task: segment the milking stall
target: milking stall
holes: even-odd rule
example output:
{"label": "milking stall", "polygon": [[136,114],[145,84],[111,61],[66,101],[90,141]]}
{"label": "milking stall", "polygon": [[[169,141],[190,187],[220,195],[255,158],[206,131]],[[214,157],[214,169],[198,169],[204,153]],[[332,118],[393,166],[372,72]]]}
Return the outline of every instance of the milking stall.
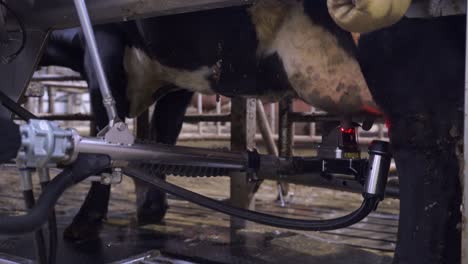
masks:
{"label": "milking stall", "polygon": [[468,195],[468,152],[463,151],[468,139],[468,74],[466,1],[462,0],[51,0],[0,0],[0,156],[0,263],[327,263],[331,264],[354,263],[429,263],[468,264],[468,230],[466,226]]}

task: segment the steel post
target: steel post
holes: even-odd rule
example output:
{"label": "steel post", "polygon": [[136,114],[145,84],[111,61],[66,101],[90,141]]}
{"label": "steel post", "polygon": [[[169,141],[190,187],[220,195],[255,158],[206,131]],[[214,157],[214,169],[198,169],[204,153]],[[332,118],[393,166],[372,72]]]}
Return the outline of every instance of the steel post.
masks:
{"label": "steel post", "polygon": [[268,121],[263,105],[261,101],[262,100],[257,100],[256,108],[257,118],[257,123],[264,142],[266,146],[268,153],[272,155],[278,156],[279,154],[278,149],[275,142],[273,133]]}
{"label": "steel post", "polygon": [[[255,147],[256,121],[256,99],[236,98],[232,98],[231,117],[231,151],[244,151]],[[254,205],[252,202],[253,195],[257,187],[256,183],[249,182],[248,177],[245,175],[236,175],[236,177],[231,177],[230,182],[230,201],[231,205],[241,208],[249,209],[253,209]],[[230,222],[231,230],[231,241],[238,241],[240,237],[237,234],[237,230],[245,228],[246,224],[245,220],[235,218],[231,218]]]}
{"label": "steel post", "polygon": [[[293,111],[292,104],[292,98],[283,98],[279,103],[279,116],[278,127],[279,125],[278,134],[278,148],[279,156],[284,157],[290,157],[293,155],[294,135],[294,124],[290,117]],[[285,182],[278,182],[278,193],[281,204],[283,206],[285,205],[284,196],[288,194],[289,190],[289,184]]]}

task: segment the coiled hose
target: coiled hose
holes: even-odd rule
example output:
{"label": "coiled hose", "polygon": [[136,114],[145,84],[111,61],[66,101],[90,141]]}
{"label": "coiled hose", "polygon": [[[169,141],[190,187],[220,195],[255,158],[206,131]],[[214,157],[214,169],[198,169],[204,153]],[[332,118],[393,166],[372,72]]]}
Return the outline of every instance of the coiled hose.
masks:
{"label": "coiled hose", "polygon": [[128,167],[124,169],[124,173],[129,176],[143,181],[156,187],[161,190],[199,205],[219,212],[257,223],[283,228],[300,230],[317,231],[333,230],[343,228],[354,224],[360,221],[376,208],[380,198],[373,196],[365,197],[361,207],[348,215],[333,219],[327,220],[303,220],[280,217],[229,206],[218,201],[190,191],[169,183],[159,178],[153,177],[140,168],[134,167]]}

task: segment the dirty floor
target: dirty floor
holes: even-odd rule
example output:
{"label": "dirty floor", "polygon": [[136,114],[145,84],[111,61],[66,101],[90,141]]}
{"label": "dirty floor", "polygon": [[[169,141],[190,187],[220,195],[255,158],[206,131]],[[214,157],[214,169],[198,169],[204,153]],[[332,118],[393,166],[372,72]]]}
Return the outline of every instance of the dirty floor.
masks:
{"label": "dirty floor", "polygon": [[[164,223],[137,227],[135,224],[134,189],[132,179],[124,178],[123,183],[113,187],[109,216],[99,240],[92,240],[80,243],[72,243],[60,242],[59,257],[58,263],[112,263],[154,250],[168,259],[164,261],[135,263],[307,263],[347,264],[352,263],[368,264],[390,263],[395,245],[398,215],[398,200],[386,199],[377,210],[363,221],[351,227],[335,231],[319,232],[309,232],[285,230],[249,223],[247,228],[236,232],[237,242],[230,242],[229,217],[173,197],[169,199],[170,208],[165,219]],[[288,217],[314,219],[322,219],[338,217],[357,208],[360,204],[360,195],[317,188],[291,185],[286,207],[281,207],[276,200],[276,188],[274,182],[265,182],[255,196],[255,204],[256,210]],[[0,212],[4,214],[25,212],[21,195],[17,188],[17,172],[15,167],[5,165],[0,168]],[[229,179],[225,177],[212,179],[199,179],[168,177],[170,182],[220,200],[228,199],[229,191]],[[59,201],[56,207],[60,231],[69,223],[83,201],[90,183],[84,182],[67,191]],[[0,252],[9,256],[18,256],[25,259],[34,259],[32,235],[18,237],[0,237]]]}

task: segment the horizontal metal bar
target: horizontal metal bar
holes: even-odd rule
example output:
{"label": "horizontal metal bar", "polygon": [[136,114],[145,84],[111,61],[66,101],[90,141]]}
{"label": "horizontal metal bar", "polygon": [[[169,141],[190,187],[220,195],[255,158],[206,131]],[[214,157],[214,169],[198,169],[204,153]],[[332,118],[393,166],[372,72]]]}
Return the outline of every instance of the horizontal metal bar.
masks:
{"label": "horizontal metal bar", "polygon": [[52,74],[34,74],[31,80],[32,81],[77,81],[83,81],[83,78],[79,75],[70,75]]}
{"label": "horizontal metal bar", "polygon": [[[72,121],[87,121],[94,120],[94,116],[87,114],[45,114],[37,116],[41,119],[49,120]],[[229,122],[227,121],[230,117],[230,115],[218,115],[212,114],[214,115],[186,115],[183,121],[189,123],[204,122]]]}
{"label": "horizontal metal bar", "polygon": [[[201,140],[230,140],[231,137],[230,134],[222,134],[218,135],[205,133],[207,134],[189,133],[184,133],[180,135],[179,140],[185,141],[190,140],[200,141]],[[322,143],[322,136],[296,135],[295,134],[294,139],[294,143]],[[360,144],[370,144],[376,138],[360,138],[359,141]],[[262,136],[257,133],[255,140],[260,141],[262,140]],[[278,139],[278,135],[274,135],[273,137],[276,142]]]}
{"label": "horizontal metal bar", "polygon": [[89,121],[94,120],[94,117],[90,115],[84,114],[45,114],[41,115],[37,115],[39,119],[55,121]]}
{"label": "horizontal metal bar", "polygon": [[[293,113],[289,113],[289,117],[292,122],[314,122],[335,121],[340,121],[340,117],[338,116],[324,113],[324,114],[305,113],[297,112],[291,112]],[[365,117],[363,116],[353,116],[353,121],[360,121],[365,119]],[[379,118],[375,120],[377,121],[375,122],[384,122],[383,118]]]}
{"label": "horizontal metal bar", "polygon": [[75,144],[75,153],[105,154],[115,161],[139,161],[137,162],[149,161],[161,164],[189,166],[196,166],[229,169],[239,171],[245,170],[247,156],[240,152],[188,147],[167,145],[163,144],[134,144],[130,146],[126,145],[108,143],[101,139],[91,138],[80,138]]}
{"label": "horizontal metal bar", "polygon": [[199,115],[186,115],[184,118],[184,122],[189,123],[208,122],[230,122],[231,120],[231,115],[229,114],[203,114]]}
{"label": "horizontal metal bar", "polygon": [[42,85],[58,88],[69,88],[86,90],[88,89],[88,85],[85,83],[75,83],[56,81],[44,81],[40,83],[44,84]]}
{"label": "horizontal metal bar", "polygon": [[[169,1],[163,0],[88,0],[87,4],[91,19],[94,24],[124,21],[130,20],[138,18],[159,16],[205,10],[232,6],[236,6],[250,4],[253,0],[173,0]],[[45,30],[52,28],[63,28],[77,26],[79,21],[72,1],[68,0],[27,1],[7,0],[7,4],[16,11],[27,27]]]}

